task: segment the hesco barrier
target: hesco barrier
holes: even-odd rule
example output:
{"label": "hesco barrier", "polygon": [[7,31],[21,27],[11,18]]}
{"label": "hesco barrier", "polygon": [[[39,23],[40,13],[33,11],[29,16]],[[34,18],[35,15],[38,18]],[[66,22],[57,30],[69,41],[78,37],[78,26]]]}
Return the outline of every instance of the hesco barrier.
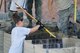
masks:
{"label": "hesco barrier", "polygon": [[4,45],[4,34],[3,30],[0,29],[0,53],[3,53],[4,49],[3,47]]}
{"label": "hesco barrier", "polygon": [[4,53],[8,53],[11,43],[11,35],[6,33],[4,33]]}

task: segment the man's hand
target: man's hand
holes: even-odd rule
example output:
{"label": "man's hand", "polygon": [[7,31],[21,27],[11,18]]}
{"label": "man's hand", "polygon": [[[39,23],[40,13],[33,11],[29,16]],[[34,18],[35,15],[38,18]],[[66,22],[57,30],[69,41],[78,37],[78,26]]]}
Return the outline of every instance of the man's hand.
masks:
{"label": "man's hand", "polygon": [[44,25],[39,21],[37,21],[36,25],[40,25],[41,26],[37,29],[40,30],[44,28]]}

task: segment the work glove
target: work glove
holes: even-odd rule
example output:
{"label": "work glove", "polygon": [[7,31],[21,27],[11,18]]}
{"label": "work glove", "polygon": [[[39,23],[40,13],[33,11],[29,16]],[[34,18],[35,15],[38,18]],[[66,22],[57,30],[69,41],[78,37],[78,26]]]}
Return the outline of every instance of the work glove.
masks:
{"label": "work glove", "polygon": [[43,29],[45,26],[38,20],[36,23],[36,25],[40,25],[41,26],[37,29],[39,30]]}

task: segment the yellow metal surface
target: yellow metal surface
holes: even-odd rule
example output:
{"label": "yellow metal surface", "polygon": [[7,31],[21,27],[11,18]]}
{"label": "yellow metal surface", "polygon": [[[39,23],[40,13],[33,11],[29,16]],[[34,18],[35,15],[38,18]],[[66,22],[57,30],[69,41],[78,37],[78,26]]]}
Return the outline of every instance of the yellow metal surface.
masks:
{"label": "yellow metal surface", "polygon": [[77,0],[74,0],[74,21],[76,24],[77,12]]}

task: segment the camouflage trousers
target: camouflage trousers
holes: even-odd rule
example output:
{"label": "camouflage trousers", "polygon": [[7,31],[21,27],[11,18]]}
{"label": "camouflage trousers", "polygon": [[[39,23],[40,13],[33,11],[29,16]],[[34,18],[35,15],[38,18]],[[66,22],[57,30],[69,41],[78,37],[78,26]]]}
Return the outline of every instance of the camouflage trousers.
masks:
{"label": "camouflage trousers", "polygon": [[72,4],[69,8],[62,10],[61,9],[58,13],[59,17],[59,21],[57,23],[59,30],[66,35],[68,34],[68,30],[69,20],[70,15],[73,14],[74,9],[73,11],[74,6]]}
{"label": "camouflage trousers", "polygon": [[[35,15],[36,19],[41,21],[42,14],[41,16],[42,12],[41,9],[42,1],[40,0],[27,0],[27,3],[26,3],[28,14],[29,12],[32,16],[32,13],[33,3],[35,3]],[[32,25],[32,20],[28,15],[29,25]]]}

